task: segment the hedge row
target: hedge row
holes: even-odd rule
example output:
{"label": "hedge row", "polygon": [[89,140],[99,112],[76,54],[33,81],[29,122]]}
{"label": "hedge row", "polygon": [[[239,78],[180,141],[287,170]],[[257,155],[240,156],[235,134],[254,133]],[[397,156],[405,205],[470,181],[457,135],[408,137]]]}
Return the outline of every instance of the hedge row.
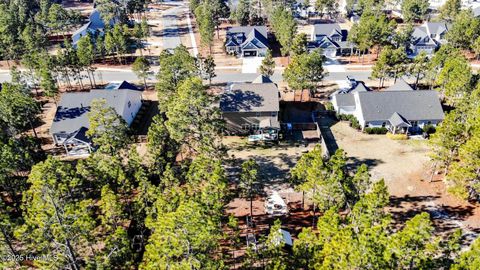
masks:
{"label": "hedge row", "polygon": [[364,129],[365,133],[370,134],[386,134],[388,131],[388,129],[384,127],[371,127],[373,128],[368,127]]}

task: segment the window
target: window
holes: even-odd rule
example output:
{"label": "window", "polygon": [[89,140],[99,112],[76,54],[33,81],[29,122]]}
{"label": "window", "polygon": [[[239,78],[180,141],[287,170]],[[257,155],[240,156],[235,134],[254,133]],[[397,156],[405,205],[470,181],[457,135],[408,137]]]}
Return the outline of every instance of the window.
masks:
{"label": "window", "polygon": [[256,117],[260,117],[261,115],[261,113],[260,112],[256,112]]}
{"label": "window", "polygon": [[129,100],[127,106],[128,104],[128,108],[132,107],[131,106],[131,102]]}
{"label": "window", "polygon": [[259,125],[257,124],[252,124],[251,127],[251,129],[256,130],[260,129],[259,128]]}
{"label": "window", "polygon": [[367,129],[369,127],[369,123],[366,123],[365,126]]}
{"label": "window", "polygon": [[382,127],[385,127],[386,126],[386,122],[383,122],[382,125]]}
{"label": "window", "polygon": [[419,126],[418,125],[418,121],[412,121],[411,123],[413,127]]}
{"label": "window", "polygon": [[271,112],[271,117],[276,117],[277,116],[277,112]]}
{"label": "window", "polygon": [[242,129],[246,131],[250,130],[250,125],[248,124],[242,124]]}
{"label": "window", "polygon": [[427,121],[427,125],[431,125],[433,123],[431,121]]}

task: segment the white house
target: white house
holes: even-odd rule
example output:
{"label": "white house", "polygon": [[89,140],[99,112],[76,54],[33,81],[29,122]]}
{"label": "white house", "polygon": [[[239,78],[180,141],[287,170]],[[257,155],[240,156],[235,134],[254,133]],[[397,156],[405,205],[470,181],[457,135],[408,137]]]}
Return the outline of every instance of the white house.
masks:
{"label": "white house", "polygon": [[66,93],[62,95],[57,107],[56,113],[50,129],[50,133],[56,145],[64,145],[68,155],[81,155],[90,153],[92,150],[92,143],[86,135],[89,125],[88,114],[92,101],[103,99],[106,101],[106,105],[113,108],[126,122],[130,126],[142,105],[142,91],[127,82],[112,82],[104,89],[95,89],[88,92]]}
{"label": "white house", "polygon": [[352,81],[351,87],[337,91],[331,96],[331,101],[337,113],[342,114],[354,115],[363,129],[367,127],[384,127],[388,129],[392,132],[418,131],[426,125],[430,125],[437,126],[444,118],[444,114],[437,91],[424,90],[413,90],[406,82],[401,79],[397,79],[397,83],[383,91],[371,91],[361,82]]}

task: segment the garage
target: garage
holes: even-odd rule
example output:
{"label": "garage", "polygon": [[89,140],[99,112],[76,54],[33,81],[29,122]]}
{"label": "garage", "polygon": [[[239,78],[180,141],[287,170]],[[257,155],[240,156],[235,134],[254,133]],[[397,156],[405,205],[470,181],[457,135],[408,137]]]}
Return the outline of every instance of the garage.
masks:
{"label": "garage", "polygon": [[246,57],[253,57],[257,56],[257,51],[255,50],[244,50],[243,52],[243,56]]}
{"label": "garage", "polygon": [[328,57],[329,58],[335,58],[337,53],[337,49],[335,48],[325,48],[323,51],[324,56]]}

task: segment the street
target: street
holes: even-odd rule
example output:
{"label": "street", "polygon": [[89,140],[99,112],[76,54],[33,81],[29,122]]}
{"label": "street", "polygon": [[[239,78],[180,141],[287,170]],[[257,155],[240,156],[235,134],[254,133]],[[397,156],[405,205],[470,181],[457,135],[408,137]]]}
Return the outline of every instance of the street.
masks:
{"label": "street", "polygon": [[[163,49],[173,49],[181,44],[181,39],[180,35],[184,32],[189,32],[189,36],[194,45],[193,54],[196,54],[196,44],[191,27],[187,29],[179,29],[180,25],[179,18],[188,12],[188,6],[183,2],[167,2],[172,7],[162,12],[161,20],[153,20],[149,23],[161,24],[163,31],[155,34],[162,37],[162,41]],[[334,81],[345,80],[347,76],[360,80],[367,80],[371,72],[370,67],[366,67],[364,71],[349,71],[335,60],[328,60],[325,64],[325,69],[328,73],[324,79],[328,81]],[[242,73],[242,67],[235,68],[217,67],[216,72],[216,77],[213,78],[212,82],[217,83],[240,82],[249,82],[254,80],[260,74],[256,73]],[[98,68],[95,72],[96,81],[101,84],[105,84],[111,81],[120,81],[124,80],[136,82],[139,81],[135,74],[130,69]],[[11,78],[8,70],[0,70],[0,82],[5,82],[10,80]],[[277,83],[282,81],[282,69],[277,69],[271,79]],[[155,76],[151,75],[148,80],[151,82],[155,82]],[[88,82],[87,74],[85,73],[84,83]],[[158,67],[151,68],[156,74]]]}

